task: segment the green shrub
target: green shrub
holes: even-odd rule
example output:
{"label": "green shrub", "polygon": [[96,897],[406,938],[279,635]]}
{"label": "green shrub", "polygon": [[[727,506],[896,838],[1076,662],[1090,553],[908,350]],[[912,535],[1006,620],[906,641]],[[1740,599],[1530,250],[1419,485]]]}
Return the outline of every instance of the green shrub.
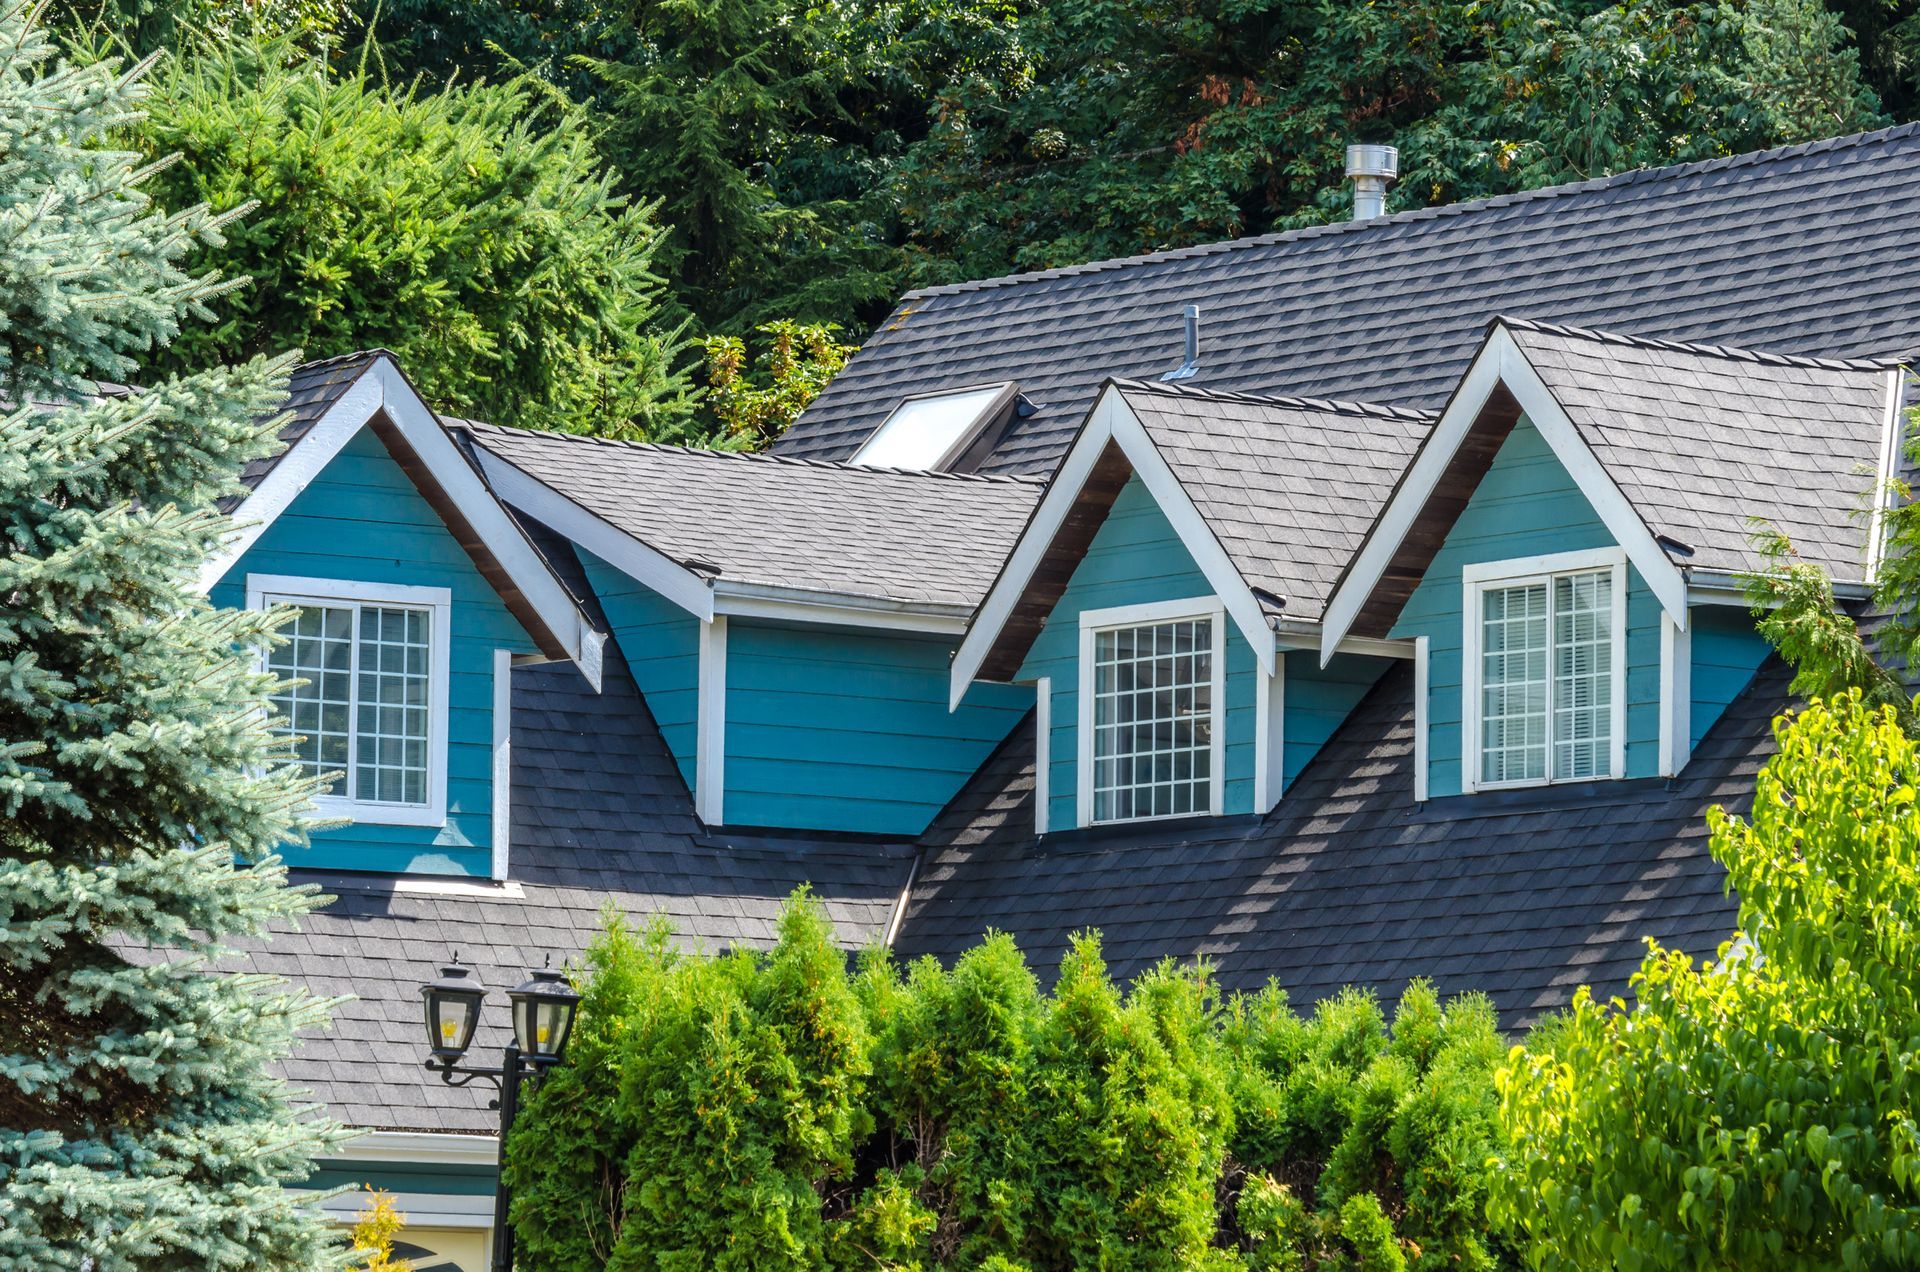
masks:
{"label": "green shrub", "polygon": [[1008,936],[991,936],[946,969],[927,959],[904,968],[877,951],[849,970],[815,904],[801,895],[787,905],[774,950],[706,958],[676,954],[663,929],[635,934],[615,920],[587,954],[580,1029],[568,1062],[527,1105],[507,1153],[523,1269],[814,1268],[863,1269],[1238,1269],[1317,1272],[1506,1266],[1487,1250],[1481,1206],[1493,1108],[1491,1072],[1504,1053],[1485,1000],[1467,997],[1443,1008],[1425,985],[1410,988],[1390,1031],[1372,997],[1348,991],[1301,1019],[1276,989],[1223,1002],[1206,969],[1164,963],[1122,988],[1109,977],[1094,936],[1077,938],[1046,993]]}

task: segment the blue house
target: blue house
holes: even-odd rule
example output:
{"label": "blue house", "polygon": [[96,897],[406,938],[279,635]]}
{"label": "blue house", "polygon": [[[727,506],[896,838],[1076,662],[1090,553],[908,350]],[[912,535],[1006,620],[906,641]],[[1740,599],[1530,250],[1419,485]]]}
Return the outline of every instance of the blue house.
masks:
{"label": "blue house", "polygon": [[[1705,810],[1748,801],[1790,679],[1756,631],[1741,590],[1754,518],[1780,528],[1850,604],[1867,598],[1878,567],[1885,482],[1901,460],[1920,310],[1887,285],[1920,251],[1920,129],[1909,127],[1486,201],[912,293],[769,455],[733,455],[509,430],[435,415],[379,351],[300,368],[278,457],[248,472],[231,543],[202,581],[216,603],[300,608],[274,668],[306,682],[274,703],[305,764],[336,778],[292,864],[336,899],[242,961],[354,999],[286,1068],[360,1134],[315,1182],[373,1181],[398,1193],[426,1267],[481,1268],[497,1148],[484,1092],[444,1086],[423,1068],[419,989],[454,952],[495,992],[579,953],[609,903],[706,949],[767,943],[782,899],[807,884],[847,945],[951,959],[991,928],[1012,933],[1044,976],[1079,929],[1099,928],[1115,974],[1204,955],[1229,989],[1280,981],[1300,1003],[1358,983],[1392,999],[1413,978],[1488,992],[1515,1028],[1568,1002],[1579,985],[1621,994],[1648,937],[1704,955],[1729,933],[1734,909],[1705,845]],[[484,1009],[477,1049],[505,1043],[504,1009]]]}

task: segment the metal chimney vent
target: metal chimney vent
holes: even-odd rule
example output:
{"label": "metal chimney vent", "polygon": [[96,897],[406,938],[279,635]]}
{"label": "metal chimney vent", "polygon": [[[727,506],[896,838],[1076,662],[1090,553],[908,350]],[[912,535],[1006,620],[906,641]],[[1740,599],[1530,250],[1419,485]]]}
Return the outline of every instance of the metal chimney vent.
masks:
{"label": "metal chimney vent", "polygon": [[1184,310],[1185,332],[1184,359],[1179,366],[1161,377],[1162,382],[1182,380],[1196,374],[1198,368],[1200,308],[1196,305],[1187,305]]}
{"label": "metal chimney vent", "polygon": [[1383,215],[1387,184],[1398,176],[1398,150],[1391,145],[1359,144],[1348,146],[1346,152],[1346,175],[1354,184],[1353,219],[1357,221],[1376,218]]}

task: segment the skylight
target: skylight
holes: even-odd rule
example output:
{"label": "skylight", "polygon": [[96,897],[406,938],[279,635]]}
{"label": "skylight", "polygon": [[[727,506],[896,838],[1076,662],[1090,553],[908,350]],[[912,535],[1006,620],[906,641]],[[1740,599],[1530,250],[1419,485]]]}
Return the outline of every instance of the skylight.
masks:
{"label": "skylight", "polygon": [[852,459],[855,464],[916,470],[943,470],[956,461],[988,421],[996,417],[1013,397],[1016,386],[1010,382],[908,398],[880,425]]}

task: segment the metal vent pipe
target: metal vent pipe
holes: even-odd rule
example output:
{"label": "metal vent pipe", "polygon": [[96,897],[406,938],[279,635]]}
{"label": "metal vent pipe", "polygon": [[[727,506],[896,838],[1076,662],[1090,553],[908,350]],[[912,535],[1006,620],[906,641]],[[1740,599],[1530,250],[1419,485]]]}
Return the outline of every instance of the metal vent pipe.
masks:
{"label": "metal vent pipe", "polygon": [[1398,176],[1398,155],[1396,147],[1379,144],[1357,144],[1348,146],[1346,152],[1346,177],[1354,183],[1353,219],[1357,221],[1377,218],[1385,213],[1386,186]]}

